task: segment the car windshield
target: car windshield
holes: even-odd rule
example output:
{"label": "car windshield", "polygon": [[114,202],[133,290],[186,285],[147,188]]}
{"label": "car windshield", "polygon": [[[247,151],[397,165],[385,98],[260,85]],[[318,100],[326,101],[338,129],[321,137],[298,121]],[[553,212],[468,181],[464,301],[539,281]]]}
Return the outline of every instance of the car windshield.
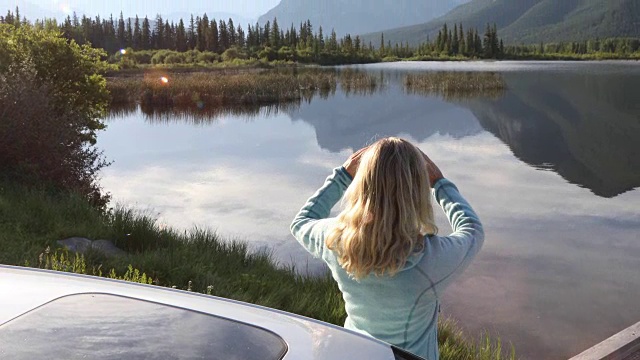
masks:
{"label": "car windshield", "polygon": [[93,294],[84,294],[64,297],[44,305],[11,321],[0,327],[0,358],[17,360],[42,358],[63,359],[228,359],[282,359],[287,351],[286,343],[278,336],[266,330],[242,323],[202,313],[155,303],[113,295]]}

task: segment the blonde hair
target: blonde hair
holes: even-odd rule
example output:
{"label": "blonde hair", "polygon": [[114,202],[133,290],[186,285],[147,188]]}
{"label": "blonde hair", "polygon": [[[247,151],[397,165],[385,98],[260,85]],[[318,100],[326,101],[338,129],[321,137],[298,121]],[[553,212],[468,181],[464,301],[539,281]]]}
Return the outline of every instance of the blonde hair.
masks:
{"label": "blonde hair", "polygon": [[345,208],[338,217],[336,227],[331,231],[326,239],[327,248],[337,252],[340,264],[354,279],[361,279],[373,272],[377,276],[394,275],[404,266],[408,257],[424,249],[424,235],[437,233],[437,228],[434,222],[429,179],[426,165],[421,151],[407,141],[399,138],[385,138],[372,145],[363,155],[354,179],[345,196]]}

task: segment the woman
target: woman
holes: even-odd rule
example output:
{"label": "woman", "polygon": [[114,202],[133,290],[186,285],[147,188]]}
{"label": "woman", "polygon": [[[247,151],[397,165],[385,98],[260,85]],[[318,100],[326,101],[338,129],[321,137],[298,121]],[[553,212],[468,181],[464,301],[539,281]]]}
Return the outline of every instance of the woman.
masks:
{"label": "woman", "polygon": [[[464,270],[480,249],[484,238],[483,229],[478,217],[451,181],[445,179],[437,166],[415,146],[400,138],[386,138],[353,154],[342,167],[335,169],[322,186],[308,201],[295,218],[291,226],[292,234],[310,253],[326,262],[343,295],[347,317],[344,327],[387,342],[430,360],[438,360],[437,327],[440,296],[445,287]],[[448,217],[454,232],[446,237],[438,236],[433,216],[432,193]],[[329,218],[332,208],[345,194],[345,208],[337,218]]]}

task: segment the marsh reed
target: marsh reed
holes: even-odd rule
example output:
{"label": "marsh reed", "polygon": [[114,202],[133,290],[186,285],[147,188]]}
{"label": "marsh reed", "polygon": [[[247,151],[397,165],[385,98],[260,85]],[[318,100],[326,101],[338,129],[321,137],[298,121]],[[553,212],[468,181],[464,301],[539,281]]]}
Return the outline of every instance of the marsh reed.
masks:
{"label": "marsh reed", "polygon": [[406,75],[404,79],[404,88],[406,93],[428,96],[441,96],[446,100],[462,100],[472,98],[491,98],[496,99],[503,96],[507,88],[505,81],[500,74],[493,73],[471,72],[429,72],[431,73],[411,74]]}

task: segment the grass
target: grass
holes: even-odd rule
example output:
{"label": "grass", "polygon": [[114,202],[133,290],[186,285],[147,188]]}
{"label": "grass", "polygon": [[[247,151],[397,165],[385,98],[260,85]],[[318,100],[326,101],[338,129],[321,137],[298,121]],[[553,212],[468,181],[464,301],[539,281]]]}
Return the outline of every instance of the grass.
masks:
{"label": "grass", "polygon": [[348,96],[352,94],[357,95],[371,95],[377,92],[382,91],[386,88],[386,86],[383,73],[376,74],[354,70],[348,68],[341,71],[339,75],[340,86],[344,93]]}
{"label": "grass", "polygon": [[[105,213],[95,210],[79,197],[72,194],[50,193],[43,190],[27,189],[19,185],[0,181],[0,245],[3,250],[0,254],[0,264],[31,266],[120,279],[188,290],[248,302],[295,313],[342,326],[346,316],[342,297],[335,282],[329,275],[318,277],[300,275],[294,268],[276,265],[268,252],[251,253],[246,243],[226,241],[214,232],[204,229],[195,229],[189,232],[181,232],[159,225],[154,218],[129,209],[117,208]],[[440,327],[441,359],[511,359],[514,355],[504,356],[500,343],[485,336],[479,342],[467,340],[451,321],[442,321]],[[56,241],[75,236],[113,240],[117,246],[127,251],[129,255],[118,258],[107,258],[96,252],[89,252],[83,256],[70,254],[57,248]]]}
{"label": "grass", "polygon": [[497,99],[503,96],[506,90],[506,84],[503,79],[499,74],[478,72],[429,72],[431,73],[411,74],[406,75],[404,79],[404,88],[407,93],[428,96],[438,95],[447,100],[459,100],[480,97],[485,97]]}
{"label": "grass", "polygon": [[280,68],[267,70],[256,69],[217,71],[196,71],[168,69],[152,69],[145,72],[132,72],[128,71],[108,77],[107,86],[111,94],[112,107],[127,107],[139,103],[143,109],[159,109],[164,110],[174,108],[186,110],[218,112],[220,108],[247,107],[258,108],[263,105],[278,105],[295,104],[304,100],[309,101],[314,96],[318,95],[324,98],[334,94],[339,84],[347,94],[370,94],[384,88],[384,81],[378,76],[365,72],[348,69],[343,70],[310,68]]}
{"label": "grass", "polygon": [[154,69],[141,76],[112,77],[108,79],[107,86],[112,95],[112,103],[116,104],[139,103],[143,106],[175,107],[188,108],[270,104],[298,101],[313,94],[317,91],[327,94],[335,90],[337,82],[335,71],[287,70],[255,71],[208,72],[186,73]]}

